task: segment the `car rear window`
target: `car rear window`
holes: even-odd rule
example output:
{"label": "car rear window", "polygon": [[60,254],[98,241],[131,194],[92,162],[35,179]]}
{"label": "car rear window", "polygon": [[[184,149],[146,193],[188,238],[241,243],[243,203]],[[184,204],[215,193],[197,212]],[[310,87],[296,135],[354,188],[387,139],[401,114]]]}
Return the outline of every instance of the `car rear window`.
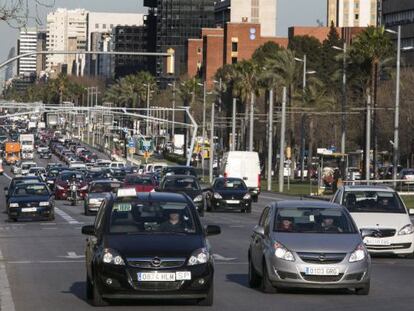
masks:
{"label": "car rear window", "polygon": [[167,189],[187,190],[200,190],[199,185],[195,179],[191,178],[176,178],[172,179],[167,179],[164,183],[164,188]]}
{"label": "car rear window", "polygon": [[223,179],[217,180],[215,184],[215,188],[218,190],[247,190],[247,188],[243,180],[239,179],[234,179],[228,178],[230,179]]}
{"label": "car rear window", "polygon": [[151,177],[147,176],[127,176],[125,180],[125,181],[127,184],[140,185],[152,185],[153,183]]}
{"label": "car rear window", "polygon": [[396,193],[387,191],[347,191],[344,195],[344,199],[343,205],[347,208],[349,212],[354,213],[407,213],[399,197]]}
{"label": "car rear window", "polygon": [[117,189],[121,187],[121,184],[119,183],[114,182],[112,183],[93,183],[91,186],[90,192],[93,193],[108,193],[112,192],[114,193],[118,190]]}

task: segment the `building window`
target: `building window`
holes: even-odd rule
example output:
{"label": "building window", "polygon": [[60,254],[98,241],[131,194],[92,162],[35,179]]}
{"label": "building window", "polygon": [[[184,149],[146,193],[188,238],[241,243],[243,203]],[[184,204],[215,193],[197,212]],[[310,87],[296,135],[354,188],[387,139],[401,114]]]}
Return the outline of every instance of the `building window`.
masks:
{"label": "building window", "polygon": [[98,29],[99,29],[99,24],[95,24],[95,28]]}
{"label": "building window", "polygon": [[359,14],[355,14],[355,20],[358,21],[359,19]]}
{"label": "building window", "polygon": [[104,29],[106,29],[106,24],[103,24],[102,27]]}
{"label": "building window", "polygon": [[197,53],[199,56],[202,52],[202,50],[199,46],[197,49]]}
{"label": "building window", "polygon": [[232,52],[238,52],[238,42],[232,42]]}
{"label": "building window", "polygon": [[237,64],[237,60],[238,61],[237,57],[232,57],[232,64]]}

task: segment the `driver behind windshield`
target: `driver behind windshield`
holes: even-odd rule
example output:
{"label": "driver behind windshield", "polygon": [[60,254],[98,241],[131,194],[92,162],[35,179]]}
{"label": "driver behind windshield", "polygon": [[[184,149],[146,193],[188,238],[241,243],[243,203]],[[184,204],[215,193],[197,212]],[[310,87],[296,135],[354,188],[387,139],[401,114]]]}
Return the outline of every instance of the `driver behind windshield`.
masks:
{"label": "driver behind windshield", "polygon": [[185,229],[181,220],[180,213],[177,211],[173,211],[169,213],[169,215],[168,220],[162,223],[159,229],[163,232],[181,232]]}

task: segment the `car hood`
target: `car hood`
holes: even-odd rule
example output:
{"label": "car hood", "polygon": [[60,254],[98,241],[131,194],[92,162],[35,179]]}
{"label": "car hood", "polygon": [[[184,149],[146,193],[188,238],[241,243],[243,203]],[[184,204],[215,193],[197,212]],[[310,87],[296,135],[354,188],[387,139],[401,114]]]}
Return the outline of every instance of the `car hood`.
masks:
{"label": "car hood", "polygon": [[321,234],[315,234],[311,233],[307,234],[299,233],[273,233],[273,240],[283,244],[287,248],[295,252],[313,252],[336,253],[352,252],[362,241],[360,234],[329,234],[325,233]]}
{"label": "car hood", "polygon": [[88,198],[90,199],[94,198],[95,199],[104,199],[107,195],[108,197],[109,193],[88,193]]}
{"label": "car hood", "polygon": [[124,234],[118,235],[106,235],[104,242],[104,247],[114,249],[126,257],[176,257],[188,257],[197,249],[204,247],[203,238],[201,235],[170,234],[144,234],[128,235]]}
{"label": "car hood", "polygon": [[238,199],[242,199],[245,195],[245,194],[249,192],[247,189],[245,190],[214,190],[214,192],[216,192],[220,194],[223,198],[231,198],[233,197]]}
{"label": "car hood", "polygon": [[17,197],[10,197],[9,202],[10,203],[25,203],[36,202],[40,202],[49,201],[50,196],[25,196],[19,197],[15,196]]}
{"label": "car hood", "polygon": [[359,229],[375,229],[379,228],[388,229],[394,229],[399,230],[406,225],[412,223],[408,215],[404,213],[399,214],[395,213],[351,213],[351,215]]}
{"label": "car hood", "polygon": [[184,193],[190,197],[192,199],[193,199],[199,195],[202,194],[202,190],[198,190],[182,189],[163,189],[162,192],[167,192],[180,193]]}

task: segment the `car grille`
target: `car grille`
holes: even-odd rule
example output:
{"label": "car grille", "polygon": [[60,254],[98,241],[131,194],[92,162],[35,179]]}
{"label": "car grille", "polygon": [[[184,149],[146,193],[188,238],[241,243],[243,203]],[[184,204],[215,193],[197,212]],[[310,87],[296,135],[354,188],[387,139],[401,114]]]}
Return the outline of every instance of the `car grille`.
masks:
{"label": "car grille", "polygon": [[366,245],[367,249],[370,250],[391,250],[406,249],[411,247],[412,243],[402,243],[398,244],[394,244],[388,245],[381,246],[383,245]]}
{"label": "car grille", "polygon": [[139,282],[135,281],[134,284],[135,289],[145,291],[171,291],[178,290],[183,285],[184,281],[166,282]]}
{"label": "car grille", "polygon": [[337,282],[341,280],[343,276],[343,274],[340,274],[336,276],[328,276],[310,275],[306,275],[305,273],[301,273],[301,277],[302,276],[304,280],[312,282]]}
{"label": "car grille", "polygon": [[184,258],[159,258],[160,260],[160,264],[158,265],[154,265],[153,263],[153,259],[155,258],[127,258],[127,262],[131,267],[147,269],[162,269],[177,268],[182,267],[185,263],[186,259]]}
{"label": "car grille", "polygon": [[277,271],[278,276],[282,279],[298,279],[298,275],[295,273],[288,272],[282,271]]}
{"label": "car grille", "polygon": [[372,229],[376,231],[375,234],[372,235],[375,237],[381,238],[386,237],[390,237],[395,236],[396,232],[396,230],[394,229]]}
{"label": "car grille", "polygon": [[302,253],[297,253],[301,260],[307,263],[320,264],[329,264],[340,263],[345,258],[346,254],[347,253],[310,253],[300,252]]}
{"label": "car grille", "polygon": [[39,206],[39,202],[28,202],[26,203],[21,203],[20,202],[19,207],[37,207]]}
{"label": "car grille", "polygon": [[345,280],[355,280],[359,281],[363,278],[364,274],[365,273],[352,273],[354,274],[350,274],[346,275]]}

